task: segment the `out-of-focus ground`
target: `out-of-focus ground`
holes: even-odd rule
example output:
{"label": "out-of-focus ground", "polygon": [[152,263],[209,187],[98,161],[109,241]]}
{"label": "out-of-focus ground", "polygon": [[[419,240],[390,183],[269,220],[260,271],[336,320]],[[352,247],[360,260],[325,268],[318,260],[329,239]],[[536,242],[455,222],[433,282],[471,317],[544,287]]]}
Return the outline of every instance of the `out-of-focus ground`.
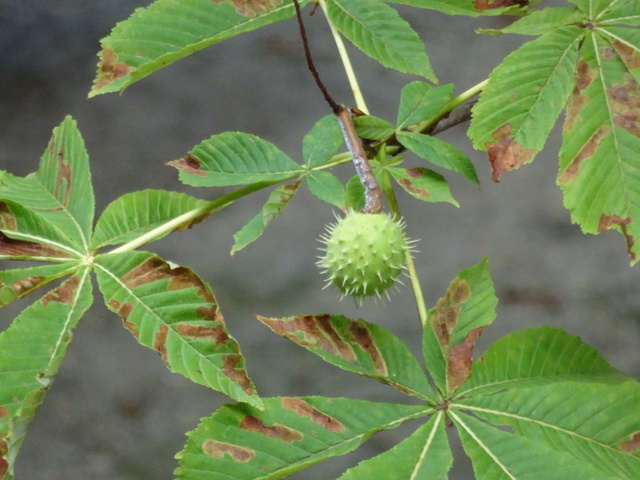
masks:
{"label": "out-of-focus ground", "polygon": [[[307,71],[294,19],[223,42],[154,74],[123,92],[85,99],[94,75],[100,39],[144,1],[113,0],[109,2],[5,0],[0,5],[0,168],[23,175],[35,170],[53,128],[69,113],[77,120],[90,155],[98,212],[119,195],[138,189],[159,188],[182,191],[212,199],[221,192],[184,187],[166,161],[179,158],[208,136],[228,130],[250,131],[276,144],[294,158],[299,158],[301,139],[319,117],[330,113]],[[469,154],[481,176],[481,188],[446,172],[460,206],[423,204],[402,194],[401,203],[411,237],[421,239],[416,260],[428,303],[432,306],[458,271],[488,256],[500,303],[496,322],[483,334],[476,352],[510,331],[546,324],[561,327],[597,347],[609,362],[630,375],[640,376],[640,303],[638,269],[630,269],[623,238],[614,232],[586,237],[571,223],[555,181],[559,134],[557,130],[533,164],[504,176],[499,184],[492,183],[485,153],[473,151],[462,125],[441,135]],[[341,372],[270,332],[255,320],[252,314],[341,313],[383,324],[418,352],[419,327],[410,290],[406,287],[385,306],[367,302],[361,309],[348,300],[338,303],[335,290],[320,290],[324,283],[315,266],[318,236],[333,216],[332,209],[303,190],[258,242],[230,258],[232,235],[263,205],[264,193],[237,202],[205,223],[147,247],[174,262],[193,267],[213,287],[232,334],[240,342],[252,376],[262,395],[331,395],[377,400],[404,401],[392,388]],[[139,347],[117,317],[107,311],[96,291],[96,304],[78,326],[62,370],[29,432],[16,470],[18,480],[99,480],[170,479],[186,433],[227,399],[166,370],[155,352]],[[455,83],[458,93],[483,80],[506,53],[519,45],[524,38],[477,36],[472,29],[500,26],[500,20],[451,18],[432,12],[401,8],[402,15],[421,33],[441,83]],[[394,121],[401,86],[417,78],[389,71],[351,49],[371,113]],[[349,88],[321,13],[306,19],[314,56],[326,83],[339,102],[352,103]],[[333,479],[349,466],[389,447],[416,425],[377,435],[354,454],[299,473],[293,479]],[[468,463],[457,457],[451,480],[472,479]],[[23,303],[2,310],[0,330],[6,327]],[[409,158],[410,164],[423,165],[418,158]]]}

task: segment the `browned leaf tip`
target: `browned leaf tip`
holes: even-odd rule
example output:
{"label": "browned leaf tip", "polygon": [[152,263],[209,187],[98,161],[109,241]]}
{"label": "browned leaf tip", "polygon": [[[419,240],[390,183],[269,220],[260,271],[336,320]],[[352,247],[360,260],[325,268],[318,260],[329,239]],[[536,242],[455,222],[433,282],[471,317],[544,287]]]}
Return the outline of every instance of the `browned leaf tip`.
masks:
{"label": "browned leaf tip", "polygon": [[246,369],[242,367],[238,368],[238,365],[243,365],[243,357],[239,354],[229,354],[224,356],[222,372],[232,381],[240,385],[240,386],[246,394],[251,396],[255,393],[253,389]]}
{"label": "browned leaf tip", "polygon": [[485,144],[491,165],[492,169],[492,180],[498,182],[500,177],[508,171],[518,168],[533,158],[534,154],[533,150],[526,148],[517,142],[510,135],[512,128],[512,124],[504,124],[493,132],[493,138],[497,141],[493,142],[488,142]]}
{"label": "browned leaf tip", "polygon": [[235,462],[245,463],[251,460],[255,455],[255,451],[249,448],[215,440],[210,439],[203,442],[201,447],[204,454],[216,458],[223,458],[227,453]]}
{"label": "browned leaf tip", "polygon": [[620,443],[620,449],[625,452],[629,452],[630,453],[640,449],[640,432],[635,432],[629,440]]}
{"label": "browned leaf tip", "polygon": [[491,9],[495,9],[516,6],[523,7],[529,5],[529,0],[474,0],[474,5],[477,10],[483,11]]}
{"label": "browned leaf tip", "polygon": [[177,169],[186,173],[201,176],[205,176],[208,174],[201,169],[201,162],[197,157],[192,154],[189,154],[181,159],[171,161],[166,163],[166,165],[171,166]]}
{"label": "browned leaf tip", "polygon": [[353,321],[348,324],[348,329],[354,343],[356,343],[370,358],[377,373],[383,376],[388,376],[388,370],[384,359],[371,334],[369,327],[362,321]]}
{"label": "browned leaf tip", "polygon": [[633,249],[635,242],[634,236],[629,233],[628,225],[632,222],[632,219],[628,217],[623,219],[617,215],[608,215],[602,214],[599,221],[598,232],[618,227],[625,239],[627,247],[628,254],[632,260],[636,260],[636,255]]}
{"label": "browned leaf tip", "polygon": [[75,295],[80,285],[80,277],[73,276],[59,287],[45,295],[42,299],[42,305],[46,307],[51,302],[55,302],[72,306],[74,302]]}
{"label": "browned leaf tip", "polygon": [[478,338],[485,327],[478,327],[470,331],[462,342],[461,342],[450,348],[447,369],[448,386],[451,393],[462,385],[466,381],[470,374],[473,360],[472,353]]}
{"label": "browned leaf tip", "polygon": [[[282,0],[230,0],[233,4],[240,15],[250,18],[254,17],[257,15],[265,13],[273,9],[282,3]],[[218,4],[222,3],[225,0],[211,0]]]}
{"label": "browned leaf tip", "polygon": [[260,418],[252,416],[245,416],[239,426],[239,428],[262,434],[271,438],[282,440],[287,443],[291,443],[302,440],[303,436],[299,431],[283,425],[277,424],[270,426],[265,425]]}
{"label": "browned leaf tip", "polygon": [[443,352],[447,352],[449,348],[452,334],[460,317],[461,311],[461,305],[470,299],[471,292],[468,283],[462,279],[456,278],[449,287],[445,296],[438,301],[436,305],[434,314],[430,316],[430,321],[438,342],[443,350]]}
{"label": "browned leaf tip", "polygon": [[101,53],[101,58],[98,64],[98,73],[92,89],[95,90],[99,90],[117,79],[126,76],[136,69],[123,62],[118,62],[118,56],[111,47],[105,47]]}
{"label": "browned leaf tip", "polygon": [[294,411],[299,417],[309,417],[310,420],[323,428],[336,433],[342,433],[345,428],[343,424],[334,418],[320,411],[303,400],[299,398],[283,397],[281,400],[281,404],[283,408]]}

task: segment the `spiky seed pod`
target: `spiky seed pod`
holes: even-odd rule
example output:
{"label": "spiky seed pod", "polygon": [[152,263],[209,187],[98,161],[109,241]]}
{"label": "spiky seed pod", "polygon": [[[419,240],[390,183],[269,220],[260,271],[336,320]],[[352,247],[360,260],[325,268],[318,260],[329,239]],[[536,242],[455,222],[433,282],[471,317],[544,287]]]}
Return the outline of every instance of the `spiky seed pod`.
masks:
{"label": "spiky seed pod", "polygon": [[327,285],[332,284],[336,285],[344,295],[350,295],[360,299],[373,295],[378,296],[389,289],[396,281],[403,268],[405,260],[405,252],[410,248],[404,232],[404,224],[400,221],[394,221],[385,213],[372,214],[350,211],[343,217],[338,219],[337,223],[327,228],[327,234],[321,237],[326,246],[318,264],[329,276]]}

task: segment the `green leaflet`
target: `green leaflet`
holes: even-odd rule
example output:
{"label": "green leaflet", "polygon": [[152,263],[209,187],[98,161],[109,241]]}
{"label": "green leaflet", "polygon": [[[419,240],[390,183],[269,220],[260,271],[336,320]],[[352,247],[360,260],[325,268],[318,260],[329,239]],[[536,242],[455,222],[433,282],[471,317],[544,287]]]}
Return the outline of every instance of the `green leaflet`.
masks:
{"label": "green leaflet", "polygon": [[497,394],[469,398],[460,402],[460,406],[495,424],[511,426],[517,433],[549,448],[572,455],[584,465],[589,465],[595,477],[568,476],[564,478],[602,478],[596,476],[599,471],[604,478],[626,479],[631,480],[640,478],[640,457],[637,453],[637,443],[640,436],[640,420],[637,407],[640,403],[640,384],[633,380],[617,384],[587,383],[566,382],[528,388],[520,388]]}
{"label": "green leaflet", "polygon": [[63,262],[19,269],[4,270],[0,272],[0,307],[4,306],[56,280],[73,272],[79,268],[77,262]]}
{"label": "green leaflet", "polygon": [[445,419],[444,412],[439,411],[427,422],[420,427],[410,436],[391,449],[373,458],[364,461],[341,476],[338,480],[383,480],[412,479],[447,480],[453,460],[445,428]]}
{"label": "green leaflet", "polygon": [[342,455],[356,448],[374,433],[383,429],[393,428],[408,420],[425,415],[428,411],[421,405],[404,405],[339,398],[309,397],[264,398],[265,410],[258,410],[245,404],[225,405],[211,416],[203,419],[197,429],[189,433],[185,448],[177,455],[181,465],[175,472],[178,480],[233,480],[278,479],[333,457]]}
{"label": "green leaflet", "polygon": [[395,133],[395,128],[388,122],[380,118],[369,115],[355,117],[353,120],[354,125],[360,138],[374,140],[386,140]]}
{"label": "green leaflet", "polygon": [[516,21],[507,27],[499,30],[484,29],[480,29],[478,33],[499,34],[503,34],[508,33],[526,35],[539,35],[551,32],[556,29],[573,23],[577,23],[584,20],[584,13],[576,7],[552,7],[533,12]]}
{"label": "green leaflet", "polygon": [[[391,3],[396,3],[421,8],[431,9],[452,15],[462,15],[475,17],[482,15],[489,15],[520,14],[527,10],[527,7],[522,7],[518,1],[514,0],[498,2],[490,0],[387,0]],[[527,3],[530,8],[541,0],[531,0]]]}
{"label": "green leaflet", "polygon": [[416,32],[398,14],[395,10],[379,0],[327,0],[327,9],[329,17],[337,29],[366,54],[378,61],[386,67],[393,68],[402,72],[420,75],[432,81],[437,81],[425,52],[423,44]]}
{"label": "green leaflet", "polygon": [[319,167],[324,165],[342,148],[344,141],[342,130],[336,116],[332,114],[324,117],[319,120],[303,138],[302,149],[302,154],[305,165],[309,168]]}
{"label": "green leaflet", "polygon": [[271,193],[261,211],[240,230],[234,234],[234,244],[231,250],[231,256],[259,238],[267,227],[282,211],[289,203],[297,192],[300,186],[302,181],[300,180],[291,184],[278,187]]}
{"label": "green leaflet", "polygon": [[505,389],[527,387],[552,383],[572,381],[615,383],[629,379],[608,364],[593,347],[582,342],[579,337],[568,334],[561,329],[544,326],[510,333],[498,340],[474,362],[469,380],[455,393],[463,396],[487,394]]}
{"label": "green leaflet", "polygon": [[330,204],[344,210],[347,206],[346,199],[346,194],[345,187],[339,179],[331,173],[324,171],[311,171],[306,177],[306,184],[310,192],[317,198],[322,201]]}
{"label": "green leaflet", "polygon": [[527,43],[511,54],[491,73],[489,83],[482,93],[478,102],[473,109],[472,122],[468,133],[476,148],[487,151],[492,167],[492,179],[497,182],[502,174],[532,161],[537,152],[541,150],[551,129],[564,106],[573,87],[572,79],[583,30],[577,27],[562,27]]}
{"label": "green leaflet", "polygon": [[442,395],[449,395],[462,385],[467,379],[471,371],[472,354],[475,343],[482,330],[494,320],[497,300],[489,272],[488,260],[484,259],[481,263],[460,272],[450,285],[446,293],[428,313],[429,325],[425,326],[423,333],[423,352],[427,369]]}
{"label": "green leaflet", "polygon": [[414,81],[405,86],[402,90],[401,95],[397,118],[397,131],[427,121],[434,121],[438,119],[447,103],[453,99],[453,84],[450,84],[433,87],[424,82]]}
{"label": "green leaflet", "polygon": [[616,229],[624,235],[632,264],[637,262],[640,233],[640,145],[638,121],[640,117],[640,86],[618,53],[622,51],[631,59],[631,53],[614,40],[613,44],[595,32],[585,39],[576,75],[576,88],[573,92],[568,106],[563,131],[563,137],[557,182],[564,194],[564,204],[571,213],[572,221],[579,224],[584,232],[595,233],[610,229]]}
{"label": "green leaflet", "polygon": [[166,230],[162,235],[154,236],[155,241],[173,231],[185,229],[203,220],[213,212],[208,212],[192,220],[180,222],[174,221],[182,215],[199,208],[205,207],[209,203],[182,193],[159,190],[144,190],[123,195],[108,205],[98,220],[92,240],[92,248],[97,249],[104,246],[124,243],[136,239],[158,227],[172,221],[176,223],[174,230]]}
{"label": "green leaflet", "polygon": [[383,167],[398,183],[407,193],[420,200],[433,203],[444,202],[450,203],[458,207],[459,205],[456,200],[452,197],[449,186],[444,177],[437,173],[428,169],[421,167],[408,168],[392,167]]}
{"label": "green leaflet", "polygon": [[611,480],[617,478],[595,470],[578,461],[569,454],[548,448],[527,438],[507,433],[463,413],[451,412],[451,417],[457,428],[464,450],[471,459],[477,480],[511,480],[524,478],[532,480],[566,480],[570,479]]}
{"label": "green leaflet", "polygon": [[213,187],[249,184],[258,182],[283,180],[297,176],[305,172],[304,168],[296,163],[274,145],[253,135],[239,132],[226,132],[211,137],[197,145],[186,157],[167,163],[180,171],[180,180],[187,185],[205,187]]}
{"label": "green leaflet", "polygon": [[[90,97],[103,93],[120,91],[157,70],[197,51],[226,39],[293,16],[295,12],[292,2],[280,0],[267,0],[259,2],[196,0],[158,0],[147,7],[137,9],[130,18],[117,24],[109,36],[101,41],[102,50],[100,54],[101,59]],[[303,6],[307,0],[300,0]]]}
{"label": "green leaflet", "polygon": [[224,393],[232,398],[258,406],[262,405],[249,378],[237,342],[228,334],[225,323],[210,287],[188,268],[171,265],[157,256],[146,252],[125,252],[114,254],[105,254],[95,257],[95,266],[98,283],[107,307],[122,317],[125,327],[132,333],[139,343],[160,353],[165,364],[170,370],[181,374],[195,382]]}
{"label": "green leaflet", "polygon": [[[31,210],[30,217],[34,219],[30,228],[30,233],[43,236],[60,243],[66,244],[70,251],[88,252],[94,212],[94,201],[87,153],[75,120],[68,115],[59,126],[54,129],[48,146],[41,159],[38,171],[23,178],[17,177],[5,172],[0,172],[0,200],[9,200]],[[36,224],[47,226],[48,234],[35,227]],[[0,225],[11,226],[10,222],[5,218]],[[54,229],[57,233],[52,235]]]}
{"label": "green leaflet", "polygon": [[397,133],[396,137],[402,145],[423,159],[437,166],[457,172],[461,174],[474,183],[479,184],[477,173],[474,166],[465,154],[452,145],[437,138],[427,135],[417,133],[401,131]]}
{"label": "green leaflet", "polygon": [[276,333],[289,339],[317,355],[327,362],[351,372],[367,376],[394,387],[407,394],[415,395],[433,401],[435,396],[418,361],[403,342],[382,327],[362,320],[353,320],[341,315],[303,315],[286,318],[269,318],[258,316],[258,319]]}
{"label": "green leaflet", "polygon": [[15,318],[11,326],[0,334],[0,440],[0,474],[6,471],[2,478],[8,480],[13,479],[13,470],[17,454],[22,444],[29,425],[52,383],[72,337],[72,333],[77,323],[92,302],[91,285],[89,277],[89,269],[81,268],[78,273],[31,305]]}

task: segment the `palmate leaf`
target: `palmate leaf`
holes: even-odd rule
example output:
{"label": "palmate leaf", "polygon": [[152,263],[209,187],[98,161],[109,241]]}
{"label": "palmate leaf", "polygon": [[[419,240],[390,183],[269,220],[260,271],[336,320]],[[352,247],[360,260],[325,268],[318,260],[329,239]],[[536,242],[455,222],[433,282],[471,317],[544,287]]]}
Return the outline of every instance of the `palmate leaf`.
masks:
{"label": "palmate leaf", "polygon": [[185,448],[178,455],[180,466],[176,471],[178,480],[232,480],[279,479],[332,457],[342,455],[355,449],[377,431],[393,428],[410,419],[423,416],[430,412],[422,405],[403,405],[339,398],[307,397],[264,398],[265,410],[261,411],[244,404],[226,405],[211,416],[202,420],[197,429],[189,433]]}
{"label": "palmate leaf", "polygon": [[213,187],[248,184],[265,181],[275,181],[288,179],[305,173],[305,169],[296,163],[274,145],[253,135],[239,132],[226,132],[212,137],[198,144],[186,157],[167,163],[180,171],[180,180],[187,185],[203,187]]}
{"label": "palmate leaf", "polygon": [[173,230],[165,229],[162,235],[155,236],[156,241],[172,231],[186,229],[207,218],[212,212],[208,212],[191,220],[180,222],[175,222],[179,217],[196,209],[204,207],[209,203],[182,193],[159,190],[144,190],[123,195],[108,205],[100,217],[96,225],[92,240],[92,248],[96,249],[109,245],[124,243],[135,239],[173,220],[176,224]]}
{"label": "palmate leaf", "polygon": [[406,21],[401,18],[395,10],[379,0],[327,0],[327,7],[328,16],[338,31],[345,35],[350,41],[365,53],[387,67],[395,69],[405,73],[420,75],[434,82],[437,80],[424,49],[424,45],[417,34]]}
{"label": "palmate leaf", "polygon": [[435,395],[418,361],[405,344],[395,336],[380,326],[360,320],[353,320],[341,315],[320,314],[282,318],[269,318],[258,316],[257,318],[274,332],[291,340],[330,363],[348,371],[367,376],[392,386],[405,393],[433,400]]}
{"label": "palmate leaf", "polygon": [[629,379],[608,364],[593,347],[582,342],[579,337],[570,335],[560,329],[544,326],[510,333],[497,341],[473,363],[471,374],[466,383],[456,392],[457,396],[463,396],[486,394],[510,388],[520,388],[559,382],[574,381],[615,383]]}
{"label": "palmate leaf", "polygon": [[494,320],[497,301],[494,288],[489,273],[488,261],[486,259],[477,265],[461,271],[451,283],[446,293],[428,313],[429,326],[424,328],[423,337],[423,352],[427,368],[436,385],[442,394],[448,396],[459,388],[467,379],[471,373],[472,357],[474,345],[482,330]]}
{"label": "palmate leaf", "polygon": [[234,399],[258,406],[262,405],[247,374],[238,344],[229,335],[211,288],[187,267],[173,267],[159,257],[147,252],[125,252],[97,256],[94,262],[99,286],[108,307],[122,317],[126,328],[132,333],[139,343],[160,353],[168,369],[183,375],[195,382],[222,392]]}
{"label": "palmate leaf", "polygon": [[233,255],[260,237],[266,228],[282,211],[289,203],[297,192],[302,182],[303,181],[299,180],[291,184],[278,187],[271,193],[261,211],[246,224],[241,230],[234,234],[234,244],[231,250],[231,255]]}
{"label": "palmate leaf", "polygon": [[[599,471],[611,478],[632,480],[640,477],[640,416],[637,409],[640,404],[640,383],[633,381],[614,384],[568,382],[530,388],[520,388],[492,395],[467,398],[461,401],[460,406],[495,424],[511,426],[516,432],[557,451],[567,452],[592,469],[594,475]],[[568,476],[564,478],[592,478]]]}
{"label": "palmate leaf", "polygon": [[366,460],[343,474],[338,480],[385,480],[412,479],[447,480],[453,460],[445,428],[445,416],[443,411],[439,411],[431,419],[416,430],[413,434],[388,451],[371,459]]}
{"label": "palmate leaf", "polygon": [[502,431],[463,413],[450,412],[450,416],[457,429],[465,451],[472,461],[476,480],[514,480],[518,479],[537,480],[566,480],[570,479],[613,480],[619,478],[590,468],[564,452],[551,449],[529,439]]}
{"label": "palmate leaf", "polygon": [[640,231],[640,86],[634,75],[640,73],[640,65],[637,60],[640,49],[640,39],[637,34],[627,36],[622,28],[608,27],[605,38],[594,31],[585,40],[576,75],[576,88],[571,97],[564,126],[559,172],[557,181],[564,194],[564,203],[571,213],[572,221],[579,224],[585,233],[595,233],[614,228],[624,235],[632,264],[637,262]]}
{"label": "palmate leaf", "polygon": [[[87,155],[82,138],[75,121],[68,115],[61,124],[55,128],[48,146],[41,159],[38,171],[23,178],[13,176],[5,172],[0,172],[0,201],[7,200],[22,206],[26,217],[32,218],[29,233],[37,237],[41,234],[60,244],[66,245],[68,251],[88,252],[94,212],[94,200]],[[2,228],[12,226],[6,217],[0,223]],[[20,219],[16,221],[25,225],[26,220]],[[6,231],[7,235],[14,236]],[[46,228],[47,232],[41,231]]]}
{"label": "palmate leaf", "polygon": [[476,148],[488,151],[493,180],[498,181],[502,174],[532,161],[537,152],[541,150],[552,127],[565,105],[573,86],[573,76],[583,29],[571,26],[556,29],[524,45],[508,56],[490,75],[489,82],[473,109],[472,122],[468,132]]}
{"label": "palmate leaf", "polygon": [[91,285],[88,268],[82,268],[75,275],[28,307],[14,320],[11,326],[0,334],[0,479],[12,480],[15,459],[24,439],[28,425],[33,418],[53,381],[77,323],[92,302]]}
{"label": "palmate leaf", "polygon": [[[101,41],[100,61],[97,74],[90,97],[98,94],[119,91],[159,69],[204,48],[237,35],[294,16],[295,10],[292,2],[281,0],[158,0],[148,7],[137,9],[128,20],[118,23],[109,36]],[[308,0],[301,0],[302,5]]]}

